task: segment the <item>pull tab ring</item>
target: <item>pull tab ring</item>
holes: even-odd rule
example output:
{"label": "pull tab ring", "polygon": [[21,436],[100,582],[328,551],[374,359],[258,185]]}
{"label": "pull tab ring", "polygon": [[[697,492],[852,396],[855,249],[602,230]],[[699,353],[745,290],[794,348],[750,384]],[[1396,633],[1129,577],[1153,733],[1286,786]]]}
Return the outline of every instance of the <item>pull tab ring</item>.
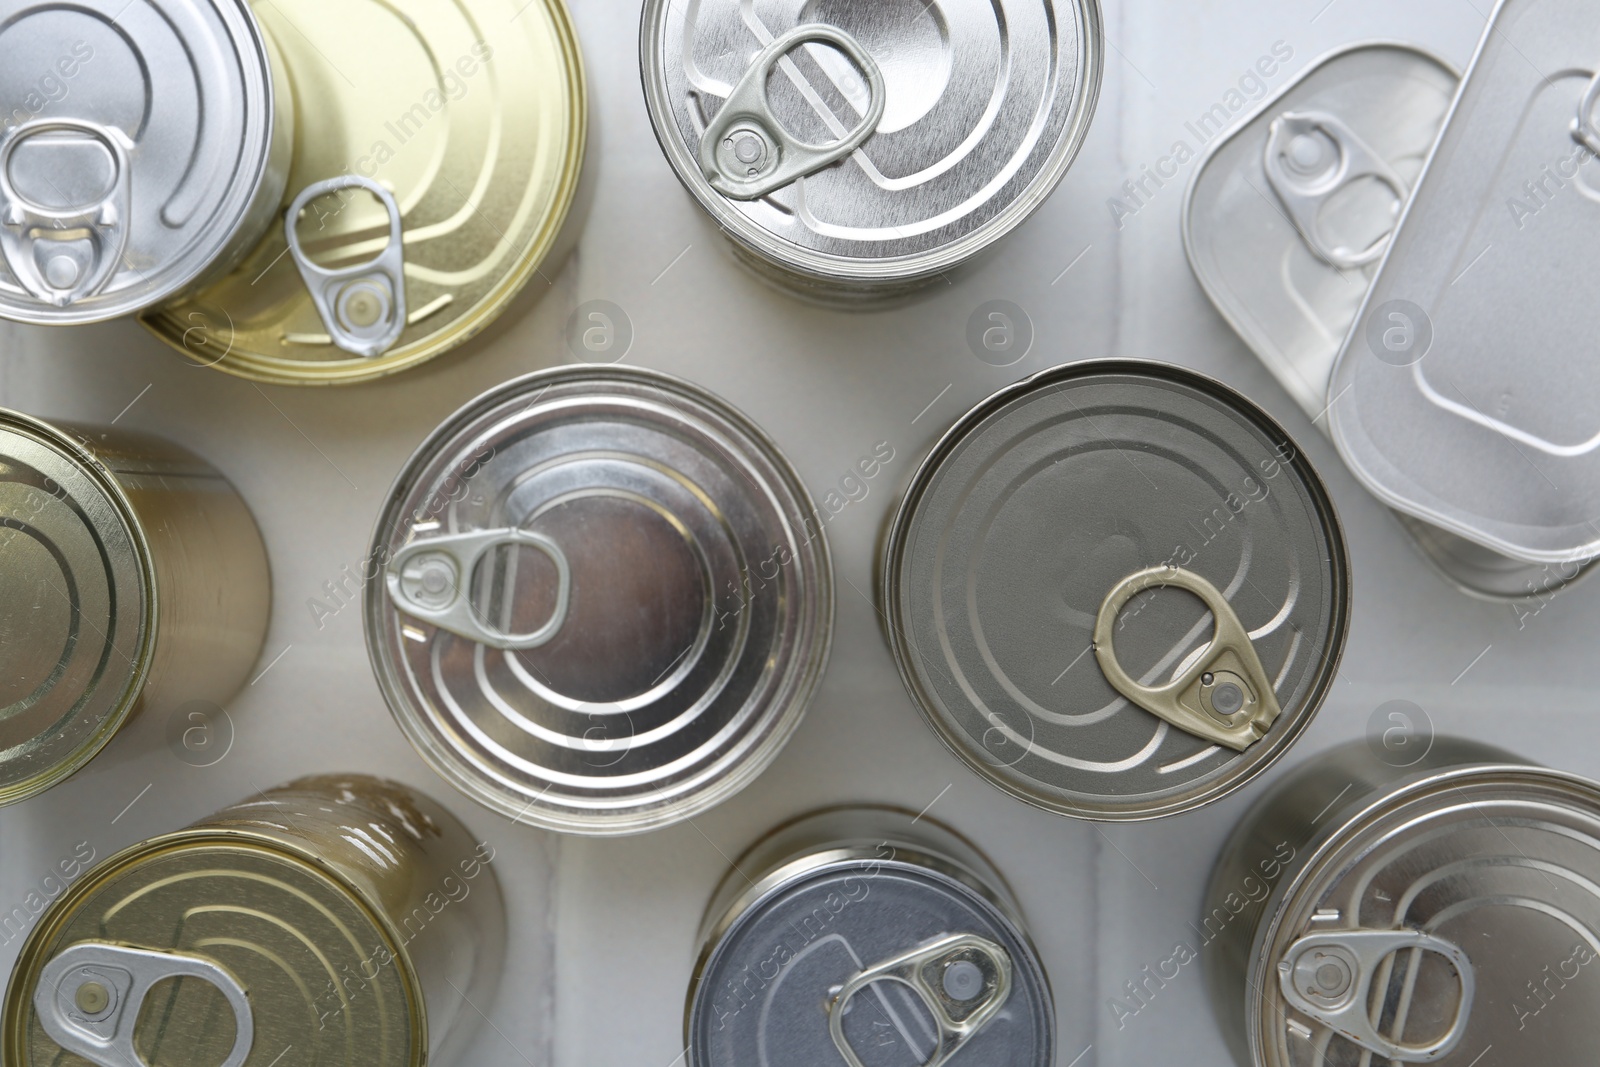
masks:
{"label": "pull tab ring", "polygon": [[[1287,112],[1272,123],[1264,161],[1267,178],[1305,242],[1318,255],[1337,269],[1353,270],[1376,262],[1383,254],[1393,233],[1393,225],[1366,249],[1350,249],[1326,240],[1321,231],[1320,210],[1336,193],[1363,178],[1374,178],[1394,191],[1398,206],[1403,206],[1410,191],[1393,169],[1340,119],[1325,112]],[[1338,155],[1330,160],[1323,151],[1327,141]]]}
{"label": "pull tab ring", "polygon": [[944,938],[863,970],[846,982],[828,1005],[830,1034],[849,1067],[865,1067],[843,1031],[843,1017],[850,1001],[869,986],[880,981],[896,981],[910,987],[919,996],[933,1018],[939,1032],[938,1046],[922,1067],[941,1067],[959,1052],[1003,1007],[1012,989],[1012,960],[1004,948],[985,938],[968,934]]}
{"label": "pull tab ring", "polygon": [[1572,127],[1573,138],[1596,154],[1600,156],[1600,129],[1595,122],[1595,110],[1600,101],[1600,72],[1594,77],[1580,102],[1578,113]]}
{"label": "pull tab ring", "polygon": [[[334,345],[367,359],[380,356],[394,345],[408,323],[404,274],[403,229],[400,209],[392,194],[378,182],[351,173],[309,186],[296,197],[286,215],[286,233],[289,250]],[[372,193],[385,206],[391,227],[386,247],[369,262],[339,269],[326,269],[308,259],[300,243],[297,224],[301,212],[318,197],[358,187]]]}
{"label": "pull tab ring", "polygon": [[[1475,985],[1474,970],[1464,951],[1452,943],[1415,929],[1331,931],[1306,937],[1294,943],[1278,965],[1281,992],[1293,1008],[1369,1052],[1393,1062],[1429,1063],[1444,1057],[1458,1044],[1468,1025]],[[1370,1000],[1376,971],[1387,957],[1408,950],[1414,953],[1428,952],[1444,957],[1457,974],[1462,990],[1456,1014],[1446,1034],[1425,1045],[1405,1045],[1379,1034],[1372,1021]]]}
{"label": "pull tab ring", "polygon": [[[707,127],[700,142],[700,163],[707,180],[716,191],[734,200],[755,200],[831,165],[852,153],[875,132],[886,110],[886,84],[878,64],[854,38],[838,27],[822,24],[802,25],[773,40],[759,53]],[[767,94],[767,82],[772,68],[786,55],[800,45],[815,42],[831,45],[844,52],[866,76],[870,95],[868,111],[852,132],[830,145],[810,145],[791,136],[773,114]]]}
{"label": "pull tab ring", "polygon": [[[1274,690],[1245,629],[1221,591],[1200,575],[1174,567],[1145,569],[1122,580],[1107,594],[1096,620],[1093,643],[1097,660],[1108,682],[1126,699],[1183,731],[1242,752],[1265,735],[1281,712]],[[1112,630],[1121,611],[1134,596],[1149,589],[1164,586],[1182,588],[1200,597],[1214,617],[1214,631],[1208,651],[1171,683],[1157,687],[1145,686],[1128,675],[1115,656]]]}
{"label": "pull tab ring", "polygon": [[[0,136],[0,255],[18,282],[34,297],[55,307],[64,307],[99,293],[116,273],[127,247],[130,210],[131,168],[128,155],[134,144],[121,129],[69,117],[29,121]],[[114,172],[110,187],[98,201],[86,207],[50,208],[29,201],[15,190],[11,169],[14,152],[32,137],[53,132],[79,133],[101,144],[111,156]],[[88,239],[93,251],[86,255],[79,242]]]}
{"label": "pull tab ring", "polygon": [[[568,611],[571,581],[570,565],[560,546],[553,539],[531,531],[516,529],[481,531],[415,540],[399,551],[389,563],[385,580],[391,599],[402,612],[452,633],[502,651],[528,650],[542,646],[554,638],[564,624]],[[526,546],[547,555],[557,570],[556,603],[546,623],[528,634],[507,634],[490,625],[471,604],[469,586],[476,567],[486,554],[503,546]]]}
{"label": "pull tab ring", "polygon": [[135,1045],[135,1029],[145,997],[156,984],[171,978],[196,978],[211,984],[223,995],[235,1014],[235,1043],[220,1067],[243,1067],[254,1045],[253,1014],[248,993],[234,976],[217,963],[198,956],[141,949],[98,942],[82,942],[63,950],[42,969],[32,1002],[46,1034],[63,1049],[101,1067],[149,1066]]}

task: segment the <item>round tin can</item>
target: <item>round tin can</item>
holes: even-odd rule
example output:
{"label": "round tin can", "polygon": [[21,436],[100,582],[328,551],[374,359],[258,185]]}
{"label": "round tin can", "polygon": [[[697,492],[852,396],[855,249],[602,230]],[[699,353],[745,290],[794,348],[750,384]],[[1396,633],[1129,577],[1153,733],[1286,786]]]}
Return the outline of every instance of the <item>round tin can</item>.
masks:
{"label": "round tin can", "polygon": [[331,5],[314,0],[276,0],[262,7],[261,19],[276,41],[298,97],[318,103],[303,110],[291,173],[279,209],[278,222],[233,271],[204,290],[145,315],[145,325],[192,360],[245,378],[279,384],[339,384],[369,380],[416,365],[463,343],[491,323],[524,287],[556,246],[576,194],[586,142],[586,94],[580,50],[564,0],[357,0]]}
{"label": "round tin can", "polygon": [[1600,964],[1600,784],[1535,766],[1478,743],[1438,738],[1426,754],[1401,767],[1391,750],[1381,760],[1365,742],[1342,746],[1296,770],[1259,801],[1231,838],[1213,875],[1206,906],[1208,979],[1223,1028],[1244,1067],[1309,1067],[1313,1064],[1428,1063],[1451,1067],[1578,1063],[1592,1057],[1600,988],[1586,973]]}
{"label": "round tin can", "polygon": [[23,1067],[85,1062],[103,1067],[269,1067],[274,1064],[407,1067],[456,1062],[477,1026],[458,1025],[474,1004],[493,1000],[504,958],[504,907],[489,844],[478,844],[446,809],[396,784],[359,775],[305,778],[242,802],[184,830],[136,844],[88,871],[47,910],[23,946],[6,996],[0,1039],[4,1062]]}
{"label": "round tin can", "polygon": [[646,101],[661,148],[683,183],[761,273],[803,293],[838,300],[891,296],[939,276],[992,245],[1039,207],[1065,174],[1085,137],[1098,96],[1102,65],[1102,28],[1098,0],[882,0],[876,3],[820,2],[760,10],[731,0],[713,0],[687,5],[647,0],[641,22],[641,61]]}
{"label": "round tin can", "polygon": [[258,656],[268,621],[270,582],[264,546],[249,510],[228,482],[204,461],[164,440],[126,431],[50,424],[0,409],[0,805],[26,799],[64,780],[96,755],[137,709],[165,711],[191,701],[224,702],[238,690]]}
{"label": "round tin can", "polygon": [[744,787],[771,762],[797,725],[823,671],[832,632],[832,572],[821,523],[803,483],[772,442],[736,410],[695,386],[660,374],[622,368],[550,370],[505,384],[467,405],[426,440],[397,479],[377,525],[371,557],[382,578],[367,585],[364,611],[369,653],[382,690],[403,731],[433,768],[469,796],[510,817],[552,829],[594,835],[633,833],[690,817]]}
{"label": "round tin can", "polygon": [[1316,472],[1281,428],[1251,402],[1215,381],[1177,367],[1132,361],[1090,361],[1049,370],[1000,391],[960,419],[923,462],[889,524],[881,551],[878,590],[887,639],[909,693],[941,739],[976,772],[1021,799],[1061,814],[1103,820],[1147,819],[1188,810],[1233,791],[1279,758],[1306,728],[1332,683],[1345,640],[1350,599],[1346,547],[1332,504]]}
{"label": "round tin can", "polygon": [[268,226],[284,189],[293,139],[293,99],[274,69],[277,59],[245,0],[206,0],[178,5],[112,0],[2,0],[0,9],[0,98],[8,102],[0,137],[0,315],[17,321],[50,325],[94,322],[137,312],[172,298],[231,267]]}
{"label": "round tin can", "polygon": [[1006,882],[971,844],[937,823],[889,808],[847,808],[820,812],[789,824],[759,843],[735,864],[709,904],[686,1014],[688,1067],[799,1067],[842,1062],[852,1067],[926,1067],[930,1065],[1004,1064],[1008,1067],[1051,1067],[1055,1062],[1055,1012],[1049,982]]}

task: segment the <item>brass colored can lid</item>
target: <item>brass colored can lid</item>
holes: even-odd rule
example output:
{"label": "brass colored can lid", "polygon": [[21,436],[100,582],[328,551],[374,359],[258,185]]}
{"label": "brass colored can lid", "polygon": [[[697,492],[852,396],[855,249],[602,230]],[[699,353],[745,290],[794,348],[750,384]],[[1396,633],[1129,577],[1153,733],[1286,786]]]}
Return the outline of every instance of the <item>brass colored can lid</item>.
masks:
{"label": "brass colored can lid", "polygon": [[302,110],[282,219],[230,275],[195,295],[145,315],[145,326],[196,361],[245,378],[281,384],[334,384],[369,380],[421,363],[467,340],[494,319],[531,278],[555,243],[576,192],[586,137],[585,84],[577,39],[563,0],[354,1],[330,6],[317,0],[277,0],[258,11],[284,62]]}
{"label": "brass colored can lid", "polygon": [[124,493],[93,456],[64,431],[22,415],[0,409],[0,805],[26,799],[62,781],[98,753],[130,714],[148,671],[154,634],[155,594],[147,547]]}

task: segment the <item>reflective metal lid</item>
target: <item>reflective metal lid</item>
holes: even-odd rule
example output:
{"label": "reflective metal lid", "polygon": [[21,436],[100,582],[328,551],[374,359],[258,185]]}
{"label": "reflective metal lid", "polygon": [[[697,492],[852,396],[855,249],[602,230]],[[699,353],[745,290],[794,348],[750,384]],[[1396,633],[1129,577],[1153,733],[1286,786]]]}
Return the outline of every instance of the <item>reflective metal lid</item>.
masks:
{"label": "reflective metal lid", "polygon": [[832,576],[828,552],[806,489],[772,442],[733,408],[686,382],[636,369],[553,370],[510,382],[464,407],[423,444],[396,482],[375,533],[374,554],[385,572],[366,589],[367,644],[381,686],[403,730],[435,769],[467,794],[508,816],[551,828],[594,835],[636,832],[686,818],[738,791],[770,763],[798,723],[822,671],[832,631]]}
{"label": "reflective metal lid", "polygon": [[1183,811],[1228,793],[1276,761],[1306,727],[1330,686],[1343,647],[1349,610],[1348,561],[1337,518],[1319,478],[1283,431],[1249,401],[1211,379],[1164,364],[1097,360],[1046,371],[994,395],[960,420],[925,459],[892,522],[883,553],[879,587],[889,640],[909,693],[942,739],[979,774],[1028,802],[1066,815],[1113,820],[1149,818]]}
{"label": "reflective metal lid", "polygon": [[1600,556],[1600,425],[1600,382],[1581,360],[1600,327],[1600,309],[1591,280],[1600,226],[1600,170],[1592,164],[1600,141],[1600,43],[1594,36],[1594,5],[1583,0],[1506,0],[1496,10],[1449,119],[1361,313],[1339,356],[1331,386],[1333,438],[1359,480],[1388,504],[1504,554],[1532,562],[1561,563]]}
{"label": "reflective metal lid", "polygon": [[827,2],[760,7],[724,0],[684,5],[648,0],[643,13],[641,51],[646,100],[658,138],[678,175],[701,203],[736,240],[768,261],[807,278],[868,286],[931,276],[970,257],[1019,225],[1050,193],[1071,163],[1086,133],[1098,94],[1101,69],[1101,23],[1097,0],[880,0],[871,4]]}
{"label": "reflective metal lid", "polygon": [[134,708],[147,672],[154,634],[155,588],[145,543],[126,498],[106,470],[66,432],[16,413],[0,410],[0,804],[26,799],[65,779],[100,751]]}
{"label": "reflective metal lid", "polygon": [[1600,1007],[1600,984],[1586,973],[1600,966],[1600,786],[1569,775],[1522,767],[1479,766],[1421,775],[1368,802],[1321,839],[1299,874],[1279,888],[1273,918],[1258,932],[1249,1006],[1251,1048],[1262,1067],[1379,1062],[1491,1067],[1582,1062],[1593,1055],[1593,1020]]}
{"label": "reflective metal lid", "polygon": [[248,4],[235,0],[170,4],[140,0],[0,0],[0,96],[8,107],[0,137],[0,316],[44,325],[92,322],[138,311],[176,295],[228,251],[264,183],[283,178],[271,172],[275,107],[267,48]]}

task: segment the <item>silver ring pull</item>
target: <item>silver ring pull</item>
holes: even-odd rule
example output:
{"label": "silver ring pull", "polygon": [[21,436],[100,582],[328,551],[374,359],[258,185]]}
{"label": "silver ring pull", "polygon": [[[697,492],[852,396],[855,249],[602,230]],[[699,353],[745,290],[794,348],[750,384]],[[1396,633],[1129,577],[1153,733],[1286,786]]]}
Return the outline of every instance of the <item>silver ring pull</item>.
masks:
{"label": "silver ring pull", "polygon": [[47,1035],[64,1050],[101,1067],[149,1066],[135,1046],[135,1029],[144,1000],[154,986],[170,978],[196,978],[211,984],[224,996],[234,1012],[236,1035],[233,1048],[220,1067],[243,1067],[254,1045],[253,1014],[248,993],[234,976],[213,961],[201,957],[85,941],[65,949],[44,967],[32,1002]]}
{"label": "silver ring pull", "polygon": [[[1264,160],[1267,178],[1303,239],[1313,251],[1337,269],[1352,270],[1374,263],[1383,255],[1410,190],[1389,165],[1339,118],[1323,112],[1288,112],[1273,121]],[[1367,249],[1351,249],[1326,240],[1321,228],[1321,209],[1333,195],[1362,178],[1374,178],[1390,188],[1396,197],[1395,220]]]}
{"label": "silver ring pull", "polygon": [[[116,273],[127,246],[130,206],[131,169],[127,154],[134,146],[123,130],[77,119],[55,118],[26,122],[0,137],[0,252],[15,278],[33,297],[60,308],[97,294]],[[17,192],[11,171],[15,150],[32,137],[50,133],[79,133],[102,145],[110,155],[114,172],[110,186],[98,201],[86,207],[50,208],[29,201]]]}
{"label": "silver ring pull", "polygon": [[1600,101],[1600,73],[1591,82],[1580,103],[1578,113],[1572,127],[1572,132],[1575,139],[1595,153],[1600,155],[1600,129],[1595,122],[1595,110]]}
{"label": "silver ring pull", "polygon": [[[1430,1063],[1443,1057],[1453,1049],[1467,1029],[1474,990],[1474,971],[1465,953],[1456,945],[1415,929],[1335,931],[1305,937],[1294,943],[1278,966],[1281,990],[1291,1007],[1369,1052],[1393,1062]],[[1375,974],[1388,957],[1406,951],[1412,952],[1412,966],[1423,951],[1443,956],[1455,971],[1462,990],[1457,1012],[1446,1034],[1425,1045],[1404,1045],[1379,1033],[1373,1023],[1371,1000]]]}
{"label": "silver ring pull", "polygon": [[[720,194],[736,200],[756,200],[801,178],[815,173],[850,155],[875,132],[884,115],[887,97],[885,80],[877,63],[853,37],[832,25],[813,24],[797,27],[772,41],[755,58],[708,126],[700,142],[700,165],[709,182]],[[829,44],[846,54],[866,76],[870,95],[867,113],[850,133],[830,145],[813,145],[798,140],[786,131],[771,110],[766,88],[771,69],[798,45],[814,42]]]}
{"label": "silver ring pull", "polygon": [[939,940],[861,971],[844,984],[828,1006],[830,1031],[835,1044],[849,1067],[865,1067],[843,1031],[843,1017],[851,1000],[870,985],[882,981],[895,981],[908,986],[920,996],[935,1022],[940,1036],[936,1049],[922,1067],[940,1067],[954,1057],[1005,1005],[1012,988],[1012,961],[1003,947],[977,935],[956,935]]}
{"label": "silver ring pull", "polygon": [[[390,597],[402,612],[449,632],[502,651],[527,650],[542,646],[555,637],[567,619],[571,577],[569,562],[557,542],[543,535],[519,528],[457,534],[416,540],[397,552],[387,568],[386,581]],[[489,623],[472,604],[469,587],[477,565],[490,552],[504,546],[525,546],[539,551],[549,558],[557,570],[556,603],[547,621],[535,631],[523,634],[505,633]]]}
{"label": "silver ring pull", "polygon": [[[1106,679],[1122,696],[1177,728],[1211,742],[1243,751],[1264,736],[1281,712],[1276,695],[1246,630],[1221,592],[1201,575],[1173,567],[1157,567],[1138,572],[1119,582],[1106,596],[1097,618],[1093,642],[1097,660]],[[1113,629],[1119,613],[1134,596],[1149,589],[1165,586],[1184,589],[1200,597],[1214,617],[1214,632],[1207,652],[1172,682],[1158,687],[1148,687],[1131,678],[1118,662],[1113,645]]]}
{"label": "silver ring pull", "polygon": [[[380,356],[397,342],[407,323],[404,271],[403,229],[400,209],[392,194],[376,181],[355,175],[346,175],[311,185],[299,194],[287,212],[286,230],[289,249],[333,344],[346,351],[368,358]],[[386,246],[373,260],[351,267],[327,269],[309,260],[300,244],[297,224],[301,212],[316,198],[358,187],[375,195],[388,212],[390,231]]]}

